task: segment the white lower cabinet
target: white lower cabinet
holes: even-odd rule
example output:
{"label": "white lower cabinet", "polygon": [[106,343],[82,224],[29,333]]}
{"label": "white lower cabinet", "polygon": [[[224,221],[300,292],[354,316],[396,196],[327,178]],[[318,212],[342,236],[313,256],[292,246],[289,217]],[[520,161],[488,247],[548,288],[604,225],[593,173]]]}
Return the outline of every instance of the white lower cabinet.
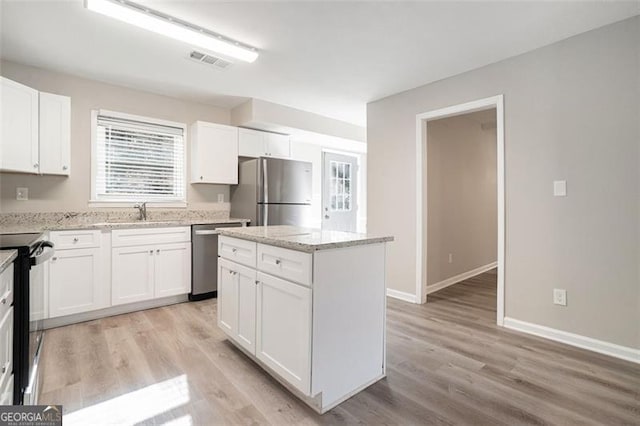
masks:
{"label": "white lower cabinet", "polygon": [[49,266],[49,317],[52,318],[100,309],[108,305],[105,299],[103,290],[105,285],[103,282],[101,248],[89,248],[87,249],[73,249],[57,251]]}
{"label": "white lower cabinet", "polygon": [[[253,242],[253,235],[247,232],[247,239],[231,238],[223,230],[219,240],[219,257],[218,324],[232,342],[303,401],[320,413],[325,412],[385,376],[385,308],[386,304],[385,265],[386,244],[378,243],[332,248],[307,252]],[[240,257],[236,256],[241,246],[246,252]],[[245,265],[239,265],[240,259]]]}
{"label": "white lower cabinet", "polygon": [[155,280],[154,293],[154,297],[158,298],[189,293],[191,285],[191,243],[175,243],[160,245],[156,247],[154,263],[155,268],[154,275]]}
{"label": "white lower cabinet", "polygon": [[[45,306],[36,309],[45,320],[61,318],[51,322],[48,326],[57,326],[85,320],[93,315],[85,313],[102,310],[95,318],[111,314],[106,308],[188,294],[191,287],[191,256],[190,227],[174,227],[160,228],[141,227],[109,231],[89,230],[50,231],[48,238],[55,244],[55,255],[48,264]],[[112,312],[123,312],[120,308]],[[134,304],[131,310],[137,310]]]}
{"label": "white lower cabinet", "polygon": [[12,380],[13,374],[13,307],[11,307],[0,320],[0,388],[4,393],[4,387],[8,381]]}
{"label": "white lower cabinet", "polygon": [[[163,228],[132,230],[117,230],[112,232],[112,304],[118,305],[190,293],[191,283],[191,248],[189,227]],[[139,244],[130,245],[135,242]]]}
{"label": "white lower cabinet", "polygon": [[259,272],[257,276],[258,284],[257,297],[256,340],[256,357],[284,378],[295,387],[306,395],[310,395],[311,357],[311,335],[312,289]]}
{"label": "white lower cabinet", "polygon": [[146,300],[154,297],[154,246],[135,246],[133,247],[121,247],[112,249],[112,265],[111,269],[112,281],[112,305],[118,305]]}
{"label": "white lower cabinet", "polygon": [[220,302],[218,306],[218,323],[220,327],[250,353],[255,355],[256,346],[255,342],[256,336],[256,271],[224,259],[220,259],[218,271],[218,297]]}

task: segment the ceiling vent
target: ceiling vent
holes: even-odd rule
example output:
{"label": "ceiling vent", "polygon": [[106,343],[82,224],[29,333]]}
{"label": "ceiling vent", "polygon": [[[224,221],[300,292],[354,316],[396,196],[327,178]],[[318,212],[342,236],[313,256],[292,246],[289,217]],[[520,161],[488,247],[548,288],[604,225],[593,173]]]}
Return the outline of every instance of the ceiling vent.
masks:
{"label": "ceiling vent", "polygon": [[219,69],[225,69],[232,65],[232,63],[228,61],[212,55],[203,53],[198,51],[192,51],[189,56],[191,60],[204,64],[211,65]]}

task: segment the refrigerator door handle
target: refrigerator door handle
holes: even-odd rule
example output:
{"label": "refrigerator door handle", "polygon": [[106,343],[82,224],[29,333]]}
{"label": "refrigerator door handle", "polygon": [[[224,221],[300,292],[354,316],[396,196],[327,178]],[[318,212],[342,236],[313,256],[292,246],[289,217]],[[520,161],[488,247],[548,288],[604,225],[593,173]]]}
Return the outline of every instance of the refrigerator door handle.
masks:
{"label": "refrigerator door handle", "polygon": [[268,178],[267,163],[267,159],[265,158],[261,158],[263,166],[262,168],[263,178],[263,197],[264,197],[263,201],[266,205],[268,202],[268,193],[269,195],[268,186]]}
{"label": "refrigerator door handle", "polygon": [[268,226],[269,222],[268,224],[268,204],[263,204],[264,213],[263,216],[263,226]]}

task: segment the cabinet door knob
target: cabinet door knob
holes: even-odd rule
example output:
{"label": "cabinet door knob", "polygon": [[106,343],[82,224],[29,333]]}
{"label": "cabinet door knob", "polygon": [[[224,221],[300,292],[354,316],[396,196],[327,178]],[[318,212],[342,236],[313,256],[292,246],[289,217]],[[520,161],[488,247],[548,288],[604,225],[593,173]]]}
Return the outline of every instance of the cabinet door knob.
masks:
{"label": "cabinet door knob", "polygon": [[68,168],[68,166],[64,165],[62,168],[62,170],[67,170]]}
{"label": "cabinet door knob", "polygon": [[160,249],[157,249],[156,252],[158,255],[160,253]]}
{"label": "cabinet door knob", "polygon": [[281,260],[280,259],[276,259],[275,262],[276,265],[280,265],[281,264]]}
{"label": "cabinet door knob", "polygon": [[152,255],[153,254],[153,250],[149,250],[149,254]]}
{"label": "cabinet door knob", "polygon": [[259,280],[255,280],[255,284],[257,285],[261,282]]}
{"label": "cabinet door knob", "polygon": [[2,367],[2,373],[4,374],[6,371],[7,367],[8,366],[4,365]]}
{"label": "cabinet door knob", "polygon": [[40,167],[39,166],[38,162],[37,164],[36,162],[33,167],[36,168]]}
{"label": "cabinet door knob", "polygon": [[236,248],[232,248],[232,252],[235,253],[237,252],[237,249]]}
{"label": "cabinet door knob", "polygon": [[52,261],[56,261],[57,259],[57,257],[53,257],[52,260]]}
{"label": "cabinet door knob", "polygon": [[7,300],[6,298],[2,298],[0,301],[0,303],[4,305],[5,303],[6,305]]}
{"label": "cabinet door knob", "polygon": [[200,176],[200,180],[203,180],[203,176]]}
{"label": "cabinet door knob", "polygon": [[73,240],[74,243],[76,243],[80,240],[76,237],[74,237]]}

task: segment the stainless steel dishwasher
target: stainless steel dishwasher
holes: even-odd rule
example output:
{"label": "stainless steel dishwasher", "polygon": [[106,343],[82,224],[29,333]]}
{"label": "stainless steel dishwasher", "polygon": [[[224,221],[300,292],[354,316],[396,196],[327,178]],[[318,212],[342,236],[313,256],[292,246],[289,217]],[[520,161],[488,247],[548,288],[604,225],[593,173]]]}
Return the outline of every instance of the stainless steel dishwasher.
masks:
{"label": "stainless steel dishwasher", "polygon": [[242,223],[230,223],[226,224],[192,225],[192,285],[189,300],[195,301],[215,297],[217,296],[217,276],[218,254],[218,236],[216,229],[228,227],[241,227]]}

